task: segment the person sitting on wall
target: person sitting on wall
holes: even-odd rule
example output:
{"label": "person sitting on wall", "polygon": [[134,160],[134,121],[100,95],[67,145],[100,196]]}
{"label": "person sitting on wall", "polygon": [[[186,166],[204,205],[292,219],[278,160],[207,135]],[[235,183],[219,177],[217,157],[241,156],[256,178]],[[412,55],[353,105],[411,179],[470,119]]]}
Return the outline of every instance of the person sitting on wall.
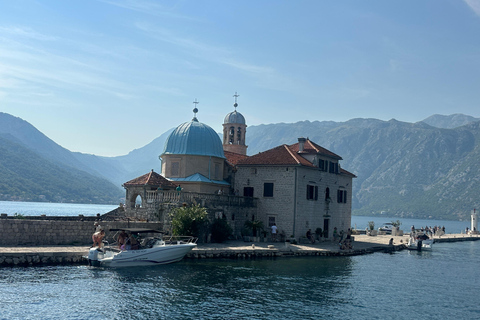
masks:
{"label": "person sitting on wall", "polygon": [[100,232],[102,229],[101,224],[100,226],[99,222],[95,221],[97,222],[94,222],[94,232]]}
{"label": "person sitting on wall", "polygon": [[99,231],[94,233],[92,236],[93,243],[93,247],[99,246],[98,247],[100,250],[103,246],[103,239],[105,235],[105,231],[103,229]]}

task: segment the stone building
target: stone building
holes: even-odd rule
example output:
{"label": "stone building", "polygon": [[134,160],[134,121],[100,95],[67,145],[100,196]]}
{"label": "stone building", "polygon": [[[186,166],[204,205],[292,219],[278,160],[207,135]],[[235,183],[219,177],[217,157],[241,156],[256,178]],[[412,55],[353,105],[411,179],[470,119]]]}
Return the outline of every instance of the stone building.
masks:
{"label": "stone building", "polygon": [[236,166],[235,185],[245,196],[258,198],[258,218],[269,226],[276,224],[278,229],[284,232],[287,237],[292,235],[296,237],[304,236],[309,228],[314,232],[318,228],[322,229],[323,237],[330,238],[335,227],[340,231],[349,229],[351,222],[351,207],[352,179],[356,176],[340,168],[341,157],[305,138],[298,138],[298,143],[290,145],[282,145],[239,161]]}
{"label": "stone building", "polygon": [[[274,223],[278,226],[278,230],[288,236],[301,237],[310,229],[314,232],[318,228],[322,229],[324,237],[331,238],[334,228],[345,231],[350,227],[351,217],[352,181],[355,176],[340,167],[341,157],[305,138],[299,138],[297,143],[290,145],[283,145],[252,156],[247,156],[246,133],[247,126],[244,116],[237,111],[237,94],[235,94],[234,111],[227,114],[223,124],[223,143],[218,134],[209,126],[198,121],[197,116],[198,109],[194,108],[194,116],[191,121],[180,124],[168,137],[160,157],[162,170],[160,175],[153,172],[149,174],[161,183],[148,183],[146,175],[123,184],[127,191],[127,214],[138,216],[141,211],[146,219],[164,219],[167,225],[165,212],[171,205],[199,204],[205,207],[212,217],[225,218],[233,228],[235,236],[240,237],[246,220],[260,220],[267,229]],[[142,199],[142,206],[135,206],[134,198],[140,196]],[[172,184],[166,184],[163,179]]]}

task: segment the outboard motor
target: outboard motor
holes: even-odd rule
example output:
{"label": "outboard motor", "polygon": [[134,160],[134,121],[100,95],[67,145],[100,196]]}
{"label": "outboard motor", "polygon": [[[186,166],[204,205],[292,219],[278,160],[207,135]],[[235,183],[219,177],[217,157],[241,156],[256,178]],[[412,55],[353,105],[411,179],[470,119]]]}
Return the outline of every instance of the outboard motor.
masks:
{"label": "outboard motor", "polygon": [[97,248],[90,248],[88,255],[88,262],[89,266],[99,266],[100,264],[99,258],[100,259],[102,259],[104,255],[104,253]]}
{"label": "outboard motor", "polygon": [[417,245],[417,250],[420,251],[421,251],[422,247],[423,240],[422,242],[422,240],[418,240]]}

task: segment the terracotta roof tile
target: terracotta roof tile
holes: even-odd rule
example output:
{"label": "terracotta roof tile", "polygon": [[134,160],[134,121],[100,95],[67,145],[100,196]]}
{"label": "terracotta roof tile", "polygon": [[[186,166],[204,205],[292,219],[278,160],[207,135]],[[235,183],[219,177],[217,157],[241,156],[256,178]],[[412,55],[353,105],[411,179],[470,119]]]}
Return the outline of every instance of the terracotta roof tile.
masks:
{"label": "terracotta roof tile", "polygon": [[[307,138],[304,145],[304,151],[301,153],[305,153],[309,154],[310,153],[319,154],[334,158],[338,160],[342,160],[342,158],[338,155],[326,149],[311,141]],[[297,144],[290,145],[290,147],[294,152],[298,152],[299,150],[299,143],[295,143]]]}
{"label": "terracotta roof tile", "polygon": [[165,178],[161,175],[157,173],[152,170],[152,171],[146,174],[136,178],[124,183],[124,186],[140,186],[147,185],[157,187],[161,187],[166,189],[171,188],[176,188],[176,185],[170,181]]}
{"label": "terracotta roof tile", "polygon": [[[319,154],[339,160],[343,159],[336,154],[307,139],[306,139],[303,152],[299,153],[299,143],[288,145],[285,144],[238,161],[237,165],[299,165],[303,166],[314,167],[312,163],[300,155],[303,154]],[[346,170],[345,173],[352,174],[347,171]]]}
{"label": "terracotta roof tile", "polygon": [[237,165],[302,165],[309,166],[313,167],[313,164],[308,161],[291,150],[288,146],[284,144],[275,148],[262,152],[239,161]]}
{"label": "terracotta roof tile", "polygon": [[224,154],[227,160],[230,164],[234,166],[241,160],[248,158],[248,156],[246,155],[241,154],[228,151],[224,151]]}

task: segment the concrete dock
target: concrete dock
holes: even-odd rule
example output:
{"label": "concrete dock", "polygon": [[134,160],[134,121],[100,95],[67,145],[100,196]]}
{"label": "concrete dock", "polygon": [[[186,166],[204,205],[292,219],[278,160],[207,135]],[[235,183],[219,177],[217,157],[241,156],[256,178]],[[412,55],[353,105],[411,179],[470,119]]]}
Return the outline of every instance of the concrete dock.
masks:
{"label": "concrete dock", "polygon": [[[287,244],[283,242],[257,242],[229,241],[220,244],[216,243],[200,244],[184,258],[188,259],[219,258],[241,259],[271,257],[298,256],[348,256],[366,254],[376,252],[391,252],[405,249],[405,244],[408,243],[409,235],[401,236],[380,235],[376,236],[354,235],[353,250],[340,250],[338,243],[331,241],[316,242],[315,244]],[[38,247],[0,247],[0,266],[24,266],[70,264],[87,264],[85,257],[89,251],[89,246],[40,246]],[[480,241],[480,235],[447,234],[440,237],[434,237],[435,242]],[[393,238],[393,246],[389,245],[390,238]]]}

